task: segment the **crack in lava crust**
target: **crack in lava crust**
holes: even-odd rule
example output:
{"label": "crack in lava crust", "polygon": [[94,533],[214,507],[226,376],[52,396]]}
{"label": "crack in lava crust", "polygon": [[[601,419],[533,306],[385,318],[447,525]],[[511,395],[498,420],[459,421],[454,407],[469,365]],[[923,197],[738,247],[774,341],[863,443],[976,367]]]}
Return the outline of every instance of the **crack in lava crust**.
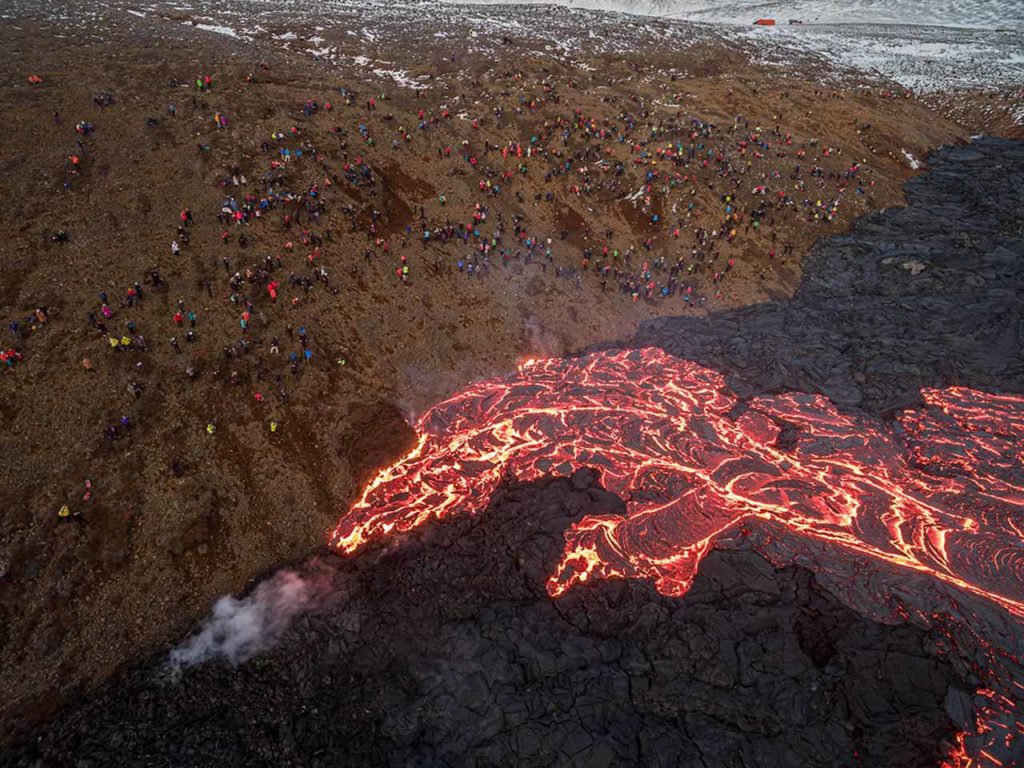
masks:
{"label": "crack in lava crust", "polygon": [[[723,374],[654,349],[597,352],[577,359],[548,359],[527,363],[514,374],[478,382],[431,409],[418,421],[419,442],[407,456],[381,472],[332,533],[332,546],[350,553],[369,541],[412,530],[431,519],[481,511],[506,473],[525,481],[586,466],[600,470],[604,487],[626,500],[626,516],[585,516],[566,532],[565,554],[546,585],[552,597],[594,577],[651,578],[661,593],[678,596],[688,591],[702,557],[716,541],[747,537],[755,524],[771,533],[746,539],[775,562],[796,559],[822,572],[851,571],[898,569],[925,574],[1003,608],[1017,628],[1024,617],[1024,398],[960,388],[923,390],[923,409],[903,412],[891,426],[867,415],[842,412],[824,397],[794,392],[742,401],[727,388]],[[990,690],[989,706],[979,710],[979,728],[1024,729],[1012,706],[996,706],[1000,695]],[[987,652],[1017,662],[1012,651],[980,638]],[[950,598],[950,614],[970,626],[969,612]]]}
{"label": "crack in lava crust", "polygon": [[[962,387],[923,390],[924,409],[902,412],[894,423],[841,411],[821,395],[790,393],[741,400],[728,389],[723,375],[655,348],[592,353],[582,358],[533,360],[509,376],[477,382],[428,411],[418,423],[419,441],[411,453],[379,474],[336,527],[331,542],[339,551],[352,552],[368,542],[411,530],[433,518],[480,512],[506,474],[527,481],[588,466],[601,471],[603,486],[626,501],[626,516],[587,516],[566,531],[564,553],[546,587],[556,597],[576,584],[599,578],[651,579],[660,593],[679,596],[689,589],[701,559],[716,542],[744,541],[778,564],[794,561],[851,582],[871,582],[870,571],[919,572],[988,602],[1002,617],[991,617],[947,594],[942,613],[923,598],[906,603],[908,585],[890,602],[896,621],[913,616],[960,628],[945,632],[950,648],[958,645],[957,633],[969,633],[979,649],[973,667],[989,687],[977,690],[975,736],[959,739],[944,766],[1003,765],[988,750],[1019,754],[1017,741],[1024,731],[1020,714],[1020,631],[1024,610],[1024,396],[990,394]],[[875,584],[855,593],[861,608],[880,596]]]}
{"label": "crack in lava crust", "polygon": [[480,511],[506,472],[524,481],[589,465],[601,470],[604,486],[627,501],[627,517],[587,517],[568,530],[565,557],[547,585],[552,596],[592,577],[652,578],[661,593],[680,596],[689,588],[700,559],[716,538],[758,519],[901,567],[923,572],[999,604],[1019,618],[1024,616],[1020,584],[1024,576],[1024,397],[994,395],[963,388],[923,391],[926,409],[902,413],[894,430],[869,417],[841,412],[822,396],[794,393],[756,398],[744,403],[729,391],[721,374],[654,349],[597,353],[576,359],[529,362],[509,376],[478,382],[431,409],[418,421],[419,441],[409,455],[379,474],[333,532],[332,545],[348,553],[372,539],[415,528],[431,518]]}

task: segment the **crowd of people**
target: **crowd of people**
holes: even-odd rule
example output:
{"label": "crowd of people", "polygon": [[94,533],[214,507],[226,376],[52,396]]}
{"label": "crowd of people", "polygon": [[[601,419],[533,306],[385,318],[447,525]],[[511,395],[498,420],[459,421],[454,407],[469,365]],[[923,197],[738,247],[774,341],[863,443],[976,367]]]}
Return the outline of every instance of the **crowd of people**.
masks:
{"label": "crowd of people", "polygon": [[[225,114],[231,103],[215,89],[213,75],[196,76],[193,114],[209,113],[217,135],[200,139],[199,153],[224,162],[220,208],[197,214],[185,206],[175,214],[168,258],[174,266],[192,257],[217,269],[204,271],[199,290],[185,283],[172,286],[156,266],[125,282],[118,293],[99,289],[85,320],[112,355],[149,355],[163,347],[178,360],[187,381],[198,381],[208,369],[235,385],[248,382],[273,434],[282,426],[278,409],[289,404],[289,382],[326,356],[329,364],[345,365],[345,354],[317,355],[307,303],[316,290],[338,296],[358,269],[408,288],[428,280],[486,280],[503,280],[507,271],[531,271],[556,284],[620,295],[630,302],[677,302],[681,309],[720,300],[738,266],[763,278],[773,265],[792,257],[794,232],[835,221],[851,195],[862,195],[873,183],[861,162],[843,160],[842,150],[784,129],[781,109],[771,127],[738,115],[723,125],[675,110],[659,110],[639,97],[612,97],[571,108],[564,87],[542,79],[532,93],[522,72],[509,72],[495,80],[504,90],[459,96],[432,107],[419,92],[413,118],[397,119],[385,94],[364,97],[349,88],[338,88],[339,99],[309,98],[293,107],[293,123],[273,128],[254,149],[241,145]],[[45,306],[9,322],[13,346],[0,353],[0,371],[23,360],[22,341],[48,322]],[[442,169],[405,201],[391,169],[411,156]],[[65,188],[80,179],[95,123],[77,121]],[[237,322],[234,332],[203,320],[206,302],[221,302]],[[152,292],[179,293],[163,319],[145,308]],[[127,415],[103,428],[110,441],[130,434],[133,420]],[[132,376],[127,388],[131,400],[141,396],[146,385]],[[83,370],[96,373],[96,351],[82,358]],[[216,236],[197,235],[198,220],[215,227]],[[202,425],[209,436],[217,435],[215,416]],[[59,246],[69,240],[62,230],[52,237]],[[220,103],[216,109],[205,102],[213,93]],[[164,337],[154,349],[146,335]]]}

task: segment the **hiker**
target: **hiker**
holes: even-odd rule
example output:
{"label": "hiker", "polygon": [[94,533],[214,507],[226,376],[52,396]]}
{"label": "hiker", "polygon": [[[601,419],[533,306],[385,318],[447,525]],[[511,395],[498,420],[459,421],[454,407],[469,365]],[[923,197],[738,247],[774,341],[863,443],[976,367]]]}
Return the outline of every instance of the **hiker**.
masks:
{"label": "hiker", "polygon": [[57,513],[58,519],[61,523],[72,522],[82,522],[82,519],[80,511],[71,509],[66,503],[59,508]]}

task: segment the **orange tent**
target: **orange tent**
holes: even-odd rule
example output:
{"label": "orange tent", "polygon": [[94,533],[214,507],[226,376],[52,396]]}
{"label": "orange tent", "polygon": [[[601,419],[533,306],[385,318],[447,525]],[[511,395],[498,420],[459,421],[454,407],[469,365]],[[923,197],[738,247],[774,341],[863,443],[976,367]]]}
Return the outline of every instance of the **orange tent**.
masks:
{"label": "orange tent", "polygon": [[774,26],[776,23],[774,19],[765,18],[761,18],[754,22],[755,25],[766,26]]}
{"label": "orange tent", "polygon": [[34,74],[27,77],[29,84],[39,84],[43,82],[42,78]]}

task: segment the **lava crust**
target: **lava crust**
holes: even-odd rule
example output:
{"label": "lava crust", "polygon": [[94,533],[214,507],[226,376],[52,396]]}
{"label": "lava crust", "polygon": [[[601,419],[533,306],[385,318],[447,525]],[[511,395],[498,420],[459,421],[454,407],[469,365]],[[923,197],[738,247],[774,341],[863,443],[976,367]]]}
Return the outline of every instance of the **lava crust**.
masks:
{"label": "lava crust", "polygon": [[446,520],[419,530],[399,548],[377,543],[359,558],[335,558],[312,569],[332,599],[299,619],[275,652],[234,669],[221,661],[191,670],[175,683],[156,664],[131,673],[53,724],[31,748],[7,758],[12,765],[335,766],[479,765],[812,766],[935,766],[959,729],[946,710],[948,702],[969,702],[971,685],[937,651],[938,636],[918,628],[870,622],[842,605],[803,568],[774,569],[755,553],[714,552],[705,559],[689,593],[681,599],[662,596],[644,582],[620,580],[581,585],[557,601],[549,598],[544,583],[561,556],[563,530],[584,515],[623,513],[623,502],[597,485],[597,473],[583,468],[568,478],[548,478],[532,484],[503,483],[483,515]]}

